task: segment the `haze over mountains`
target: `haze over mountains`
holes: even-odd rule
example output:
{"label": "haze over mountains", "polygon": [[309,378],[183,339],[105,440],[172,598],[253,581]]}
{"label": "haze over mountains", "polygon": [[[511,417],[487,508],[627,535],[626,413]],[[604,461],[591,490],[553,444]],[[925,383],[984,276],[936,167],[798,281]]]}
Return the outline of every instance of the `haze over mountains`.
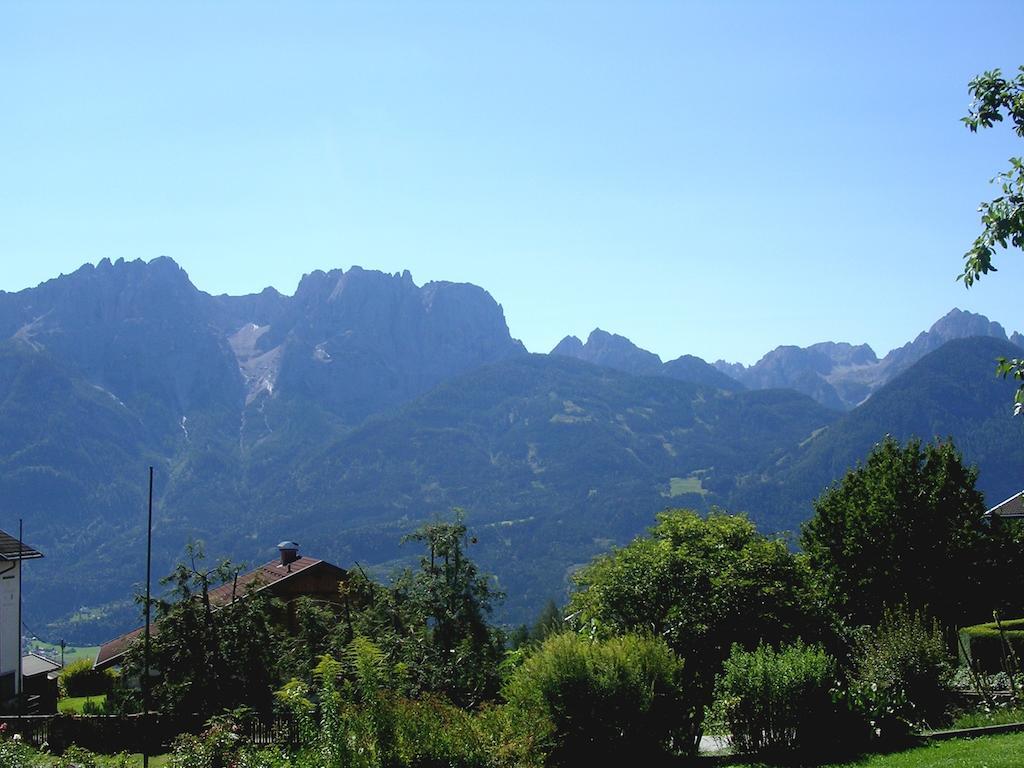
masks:
{"label": "haze over mountains", "polygon": [[[1000,324],[980,315],[954,309],[913,340],[879,359],[868,344],[853,345],[845,342],[821,342],[808,347],[780,346],[764,355],[757,363],[749,367],[720,360],[710,365],[699,358],[687,355],[663,364],[658,356],[636,346],[626,338],[595,329],[584,345],[576,336],[567,336],[551,351],[552,355],[568,356],[639,375],[664,375],[734,390],[738,384],[751,389],[789,388],[808,395],[824,405],[839,410],[849,410],[863,402],[876,390],[932,351],[950,340],[973,337],[993,337],[1021,346],[1024,336],[1016,332],[1009,338]],[[715,370],[726,375],[716,377]]]}
{"label": "haze over mountains", "polygon": [[596,329],[585,343],[568,336],[548,355],[531,355],[510,335],[500,306],[480,287],[441,281],[417,287],[408,273],[391,275],[357,268],[307,274],[291,297],[270,288],[251,296],[210,296],[197,289],[173,260],[100,263],[18,293],[0,293],[0,513],[7,528],[24,516],[28,540],[48,555],[28,574],[26,621],[41,634],[84,641],[106,639],[136,621],[131,589],[144,575],[145,472],[150,463],[158,469],[154,573],[166,572],[190,538],[202,538],[211,554],[255,563],[273,557],[276,542],[295,538],[307,553],[348,566],[354,561],[382,572],[415,554],[397,546],[401,536],[422,522],[462,506],[480,542],[474,554],[509,593],[504,618],[528,621],[548,597],[560,598],[572,567],[642,531],[660,508],[678,505],[746,511],[767,530],[793,530],[810,514],[811,500],[885,435],[950,436],[981,469],[981,485],[994,501],[1019,489],[1024,426],[1010,415],[1013,384],[993,377],[994,358],[1021,353],[998,324],[956,309],[907,345],[879,359],[869,347],[827,342],[804,349],[780,346],[750,368],[686,356],[666,363],[622,338]]}

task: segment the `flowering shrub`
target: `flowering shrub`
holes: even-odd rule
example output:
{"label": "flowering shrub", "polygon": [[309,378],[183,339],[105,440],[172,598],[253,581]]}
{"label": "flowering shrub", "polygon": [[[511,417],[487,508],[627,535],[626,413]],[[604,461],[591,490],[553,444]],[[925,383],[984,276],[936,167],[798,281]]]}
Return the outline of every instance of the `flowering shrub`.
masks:
{"label": "flowering shrub", "polygon": [[921,614],[902,609],[886,609],[878,628],[860,632],[854,643],[854,667],[850,682],[851,695],[859,698],[877,734],[885,738],[900,738],[915,728],[940,724],[946,716],[953,684],[953,667],[940,629],[936,621],[929,621]]}
{"label": "flowering shrub", "polygon": [[217,722],[199,735],[183,734],[176,739],[173,745],[168,768],[290,768],[293,764],[283,751],[272,749],[258,749],[241,737],[237,728],[223,722]]}
{"label": "flowering shrub", "polygon": [[43,763],[40,754],[24,743],[20,738],[8,737],[4,727],[4,733],[0,735],[0,766],[7,768],[43,768]]}

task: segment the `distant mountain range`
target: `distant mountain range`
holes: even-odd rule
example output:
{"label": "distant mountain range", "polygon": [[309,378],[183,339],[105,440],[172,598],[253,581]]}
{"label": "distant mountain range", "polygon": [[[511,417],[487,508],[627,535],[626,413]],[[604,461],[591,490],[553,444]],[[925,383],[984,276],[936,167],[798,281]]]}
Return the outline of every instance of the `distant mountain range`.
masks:
{"label": "distant mountain range", "polygon": [[441,282],[417,286],[409,275],[353,269],[307,274],[291,297],[270,289],[249,297],[211,296],[197,289],[173,260],[163,258],[148,262],[102,262],[18,293],[0,293],[0,528],[25,518],[27,539],[48,556],[31,567],[26,587],[26,623],[48,639],[102,640],[136,621],[132,590],[144,573],[145,474],[150,463],[157,468],[155,573],[167,572],[190,538],[202,538],[211,554],[252,562],[270,558],[278,540],[297,539],[305,551],[347,567],[356,561],[380,574],[416,555],[398,546],[400,536],[425,521],[463,506],[479,542],[474,554],[508,592],[504,620],[528,621],[549,597],[561,598],[572,568],[643,530],[660,508],[678,505],[746,511],[766,530],[794,530],[810,513],[811,500],[886,435],[953,436],[969,460],[979,463],[982,487],[994,501],[1020,489],[1024,422],[1009,415],[1013,383],[994,378],[994,358],[1021,353],[998,324],[956,309],[910,343],[879,360],[869,347],[827,342],[804,349],[781,346],[749,368],[686,356],[666,363],[623,338],[596,329],[585,342],[568,336],[548,355],[531,355],[510,335],[501,308],[486,291],[471,285]]}
{"label": "distant mountain range", "polygon": [[687,355],[663,364],[657,355],[637,347],[624,337],[594,329],[585,345],[576,336],[566,336],[550,354],[572,357],[638,375],[662,375],[726,389],[735,389],[737,384],[750,389],[787,388],[806,394],[825,406],[839,410],[849,410],[864,402],[871,394],[926,355],[952,340],[973,337],[992,337],[1021,347],[1024,337],[1015,331],[1009,338],[1000,324],[980,315],[953,309],[912,341],[890,352],[880,360],[868,344],[853,345],[843,342],[821,342],[808,347],[780,346],[769,352],[751,367],[719,360],[710,365],[701,359]]}

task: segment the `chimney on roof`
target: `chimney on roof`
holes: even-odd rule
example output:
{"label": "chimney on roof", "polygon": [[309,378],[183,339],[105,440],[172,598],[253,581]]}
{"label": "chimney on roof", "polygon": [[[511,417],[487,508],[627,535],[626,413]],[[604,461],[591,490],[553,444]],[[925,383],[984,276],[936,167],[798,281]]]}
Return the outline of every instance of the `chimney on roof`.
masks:
{"label": "chimney on roof", "polygon": [[278,544],[278,548],[280,552],[280,561],[282,566],[288,566],[289,572],[291,563],[299,559],[299,545],[292,541],[284,541]]}

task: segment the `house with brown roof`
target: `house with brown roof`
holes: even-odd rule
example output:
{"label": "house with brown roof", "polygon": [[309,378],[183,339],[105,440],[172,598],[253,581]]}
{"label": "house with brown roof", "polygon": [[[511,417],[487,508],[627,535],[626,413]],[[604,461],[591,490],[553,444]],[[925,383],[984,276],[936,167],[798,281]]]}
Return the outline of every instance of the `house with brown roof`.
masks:
{"label": "house with brown roof", "polygon": [[[210,602],[215,610],[223,609],[252,591],[265,592],[287,604],[300,597],[308,597],[334,603],[340,603],[339,587],[347,578],[347,571],[328,562],[299,554],[297,543],[283,542],[278,545],[280,557],[236,578],[230,582],[209,591]],[[94,668],[98,670],[119,666],[132,643],[144,634],[144,626],[106,642],[98,650]],[[151,635],[159,632],[159,622],[151,626]]]}
{"label": "house with brown roof", "polygon": [[41,553],[18,539],[0,530],[0,703],[7,704],[23,693],[22,676],[21,630],[20,623],[22,565],[24,561],[44,557]]}
{"label": "house with brown roof", "polygon": [[1017,519],[1024,518],[1024,491],[1021,491],[986,511],[985,517],[991,519]]}

